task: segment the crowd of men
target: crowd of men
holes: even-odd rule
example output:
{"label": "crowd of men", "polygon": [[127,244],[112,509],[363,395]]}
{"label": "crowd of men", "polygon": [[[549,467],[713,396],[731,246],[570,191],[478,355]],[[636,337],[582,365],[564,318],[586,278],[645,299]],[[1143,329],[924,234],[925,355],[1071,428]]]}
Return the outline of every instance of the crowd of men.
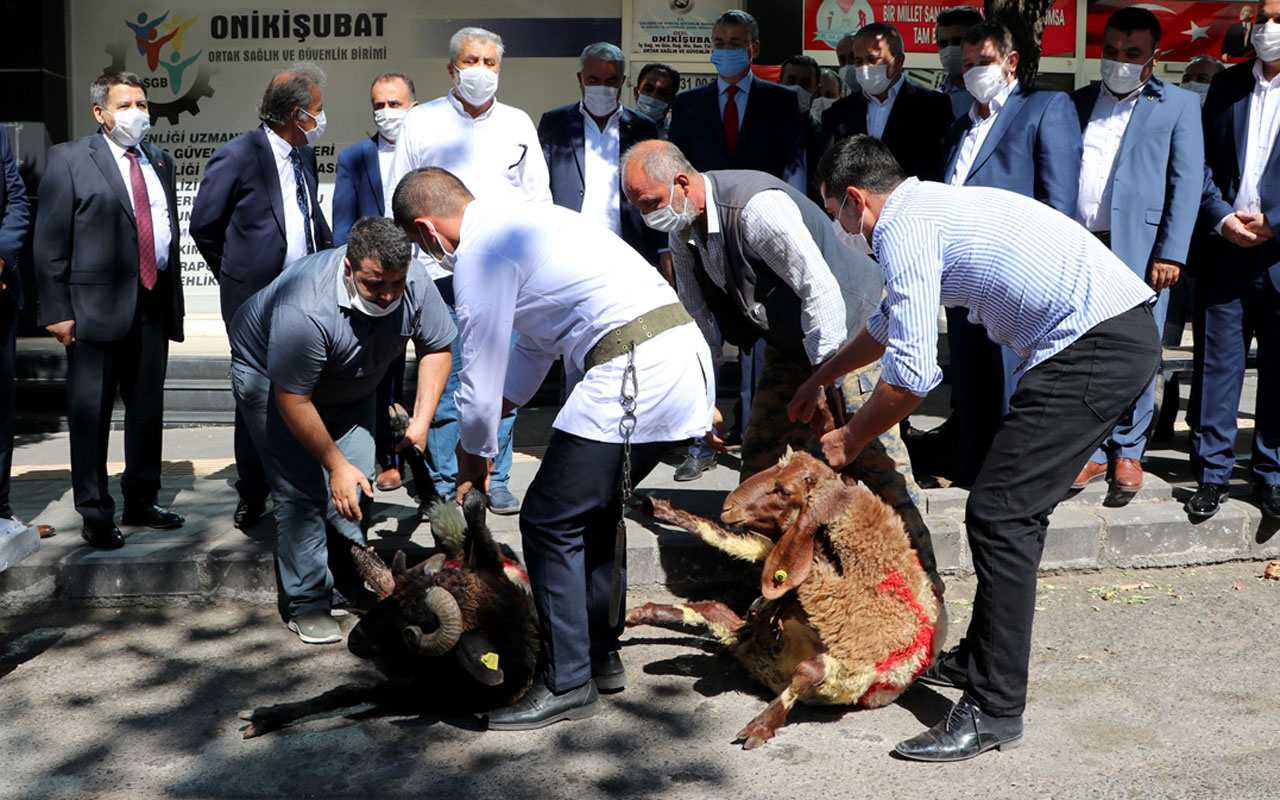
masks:
{"label": "crowd of men", "polygon": [[[743,477],[771,465],[787,446],[820,451],[834,467],[856,462],[860,477],[899,511],[939,594],[943,592],[900,424],[938,382],[939,308],[946,309],[952,417],[923,441],[941,471],[971,490],[966,522],[980,584],[968,636],[921,678],[966,692],[942,723],[897,747],[905,758],[952,761],[1020,743],[1036,571],[1050,511],[1067,489],[1106,479],[1121,494],[1138,491],[1167,313],[1176,336],[1193,319],[1195,366],[1188,419],[1196,489],[1185,510],[1199,520],[1217,512],[1235,464],[1236,417],[1251,337],[1259,339],[1259,384],[1250,476],[1264,514],[1280,519],[1280,252],[1269,221],[1280,214],[1280,0],[1263,0],[1248,21],[1254,59],[1230,68],[1207,56],[1189,65],[1180,88],[1156,77],[1162,27],[1144,7],[1115,11],[1103,31],[1102,81],[1069,94],[1023,84],[1011,32],[967,5],[940,13],[935,30],[944,81],[936,91],[906,77],[902,35],[884,22],[849,32],[837,43],[838,72],[802,55],[785,60],[777,84],[754,75],[761,33],[749,13],[726,11],[711,29],[716,80],[684,91],[675,68],[648,63],[629,82],[625,54],[607,41],[586,45],[578,62],[579,100],[533,119],[497,99],[504,45],[494,32],[464,27],[449,41],[450,92],[420,104],[411,77],[391,71],[374,78],[368,98],[376,133],[339,154],[331,226],[319,203],[314,143],[326,132],[322,71],[304,63],[273,76],[257,109],[261,124],[221,146],[204,168],[189,232],[217,281],[232,353],[238,503],[233,524],[246,529],[274,515],[283,615],[305,643],[340,641],[332,610],[360,595],[359,580],[338,564],[350,544],[364,545],[372,493],[401,486],[404,449],[422,450],[437,492],[451,498],[481,489],[494,513],[520,513],[524,552],[545,637],[541,678],[523,701],[490,715],[491,728],[525,730],[598,710],[597,685],[623,686],[616,608],[626,575],[613,556],[623,497],[673,447],[689,448],[674,478],[696,480],[730,441],[741,441]],[[180,528],[184,518],[159,504],[163,388],[169,342],[183,339],[174,160],[149,142],[147,91],[138,76],[122,71],[95,80],[90,97],[99,132],[50,150],[32,235],[39,322],[66,347],[73,494],[86,542],[100,548],[124,546],[107,483],[106,446],[114,396],[126,405],[122,525]],[[0,361],[3,460],[0,517],[8,518],[15,318],[24,298],[15,261],[29,226],[26,197],[1,130],[5,184],[0,231]],[[557,358],[564,362],[566,395],[539,471],[522,505],[508,487],[516,409],[529,401]],[[716,352],[735,344],[742,374],[733,426],[715,409]],[[847,425],[816,442],[805,423],[822,388],[835,387]],[[393,434],[385,409],[402,401],[408,340],[418,363],[413,415],[403,435]]]}

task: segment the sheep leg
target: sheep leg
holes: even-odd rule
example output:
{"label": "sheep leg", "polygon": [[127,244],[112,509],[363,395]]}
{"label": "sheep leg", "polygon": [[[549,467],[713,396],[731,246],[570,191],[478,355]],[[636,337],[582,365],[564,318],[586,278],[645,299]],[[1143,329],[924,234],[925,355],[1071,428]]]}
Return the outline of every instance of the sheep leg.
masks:
{"label": "sheep leg", "polygon": [[350,552],[357,572],[380,600],[388,597],[394,589],[394,578],[390,569],[374,551],[372,547],[367,547],[351,543]]}
{"label": "sheep leg", "polygon": [[257,708],[240,712],[239,718],[250,723],[244,731],[243,738],[253,738],[279,729],[292,722],[317,714],[365,704],[383,704],[395,702],[397,696],[403,701],[404,689],[389,682],[375,685],[361,684],[345,684],[311,699]]}
{"label": "sheep leg", "polygon": [[777,730],[785,724],[787,714],[800,696],[825,680],[827,667],[825,654],[819,654],[799,663],[794,671],[790,685],[775,699],[737,735],[735,741],[743,741],[743,749],[749,750],[757,748],[773,737]]}
{"label": "sheep leg", "polygon": [[701,601],[679,605],[668,605],[648,603],[640,607],[631,609],[627,615],[625,624],[632,626],[647,624],[659,626],[680,625],[690,625],[705,626],[727,647],[737,643],[736,632],[744,623],[742,619],[731,609],[722,603],[714,601]]}
{"label": "sheep leg", "polygon": [[750,532],[737,533],[726,530],[708,520],[672,507],[668,501],[637,494],[633,499],[634,507],[657,520],[694,534],[709,545],[745,561],[756,563],[763,561],[773,547],[773,542],[766,537]]}

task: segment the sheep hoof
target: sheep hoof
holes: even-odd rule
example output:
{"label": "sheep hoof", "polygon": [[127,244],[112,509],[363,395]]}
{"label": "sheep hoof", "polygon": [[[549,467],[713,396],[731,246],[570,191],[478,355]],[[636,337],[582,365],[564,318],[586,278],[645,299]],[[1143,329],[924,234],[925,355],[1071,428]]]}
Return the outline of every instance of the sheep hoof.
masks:
{"label": "sheep hoof", "polygon": [[751,750],[759,748],[768,741],[766,738],[752,737],[747,737],[743,745],[743,750]]}
{"label": "sheep hoof", "polygon": [[256,712],[256,709],[250,709],[241,711],[237,715],[239,719],[246,721],[252,721]]}

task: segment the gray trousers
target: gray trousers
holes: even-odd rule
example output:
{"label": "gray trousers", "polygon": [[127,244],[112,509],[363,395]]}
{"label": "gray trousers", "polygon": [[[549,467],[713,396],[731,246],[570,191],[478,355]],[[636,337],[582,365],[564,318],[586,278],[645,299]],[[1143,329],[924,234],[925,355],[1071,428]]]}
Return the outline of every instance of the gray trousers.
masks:
{"label": "gray trousers", "polygon": [[[232,364],[232,383],[237,405],[262,458],[273,501],[277,533],[276,558],[282,589],[287,599],[289,616],[330,608],[334,581],[328,563],[327,528],[353,543],[365,544],[370,502],[362,502],[364,524],[342,519],[332,504],[328,473],[293,435],[279,414],[268,378],[242,365]],[[373,482],[377,473],[373,430],[375,398],[374,394],[350,404],[316,404],[322,420],[343,455]]]}

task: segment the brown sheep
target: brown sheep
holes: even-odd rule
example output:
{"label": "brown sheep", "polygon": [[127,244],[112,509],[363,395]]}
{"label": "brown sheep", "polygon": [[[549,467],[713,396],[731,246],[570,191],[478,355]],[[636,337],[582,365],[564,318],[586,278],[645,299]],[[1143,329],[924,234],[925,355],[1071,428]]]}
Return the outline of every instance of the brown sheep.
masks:
{"label": "brown sheep", "polygon": [[746,480],[726,498],[721,520],[742,532],[731,532],[655,499],[642,498],[640,507],[660,520],[692,532],[710,544],[741,559],[763,563],[760,595],[742,619],[721,602],[696,602],[675,606],[650,604],[629,611],[627,624],[704,624],[753,676],[780,694],[737,735],[747,749],[758,747],[774,735],[795,703],[878,707],[894,701],[929,664],[945,636],[941,601],[912,548],[900,518],[893,509],[864,487],[848,484],[827,465],[808,454],[787,452],[777,465]]}

